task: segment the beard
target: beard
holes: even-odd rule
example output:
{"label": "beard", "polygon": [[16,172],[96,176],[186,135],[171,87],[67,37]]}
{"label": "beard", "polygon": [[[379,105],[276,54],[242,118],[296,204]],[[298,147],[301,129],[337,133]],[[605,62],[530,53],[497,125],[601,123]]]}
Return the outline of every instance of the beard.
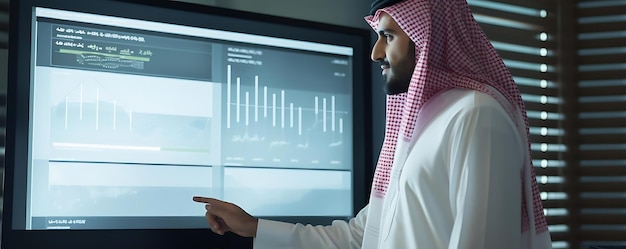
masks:
{"label": "beard", "polygon": [[415,49],[413,43],[411,43],[409,53],[397,63],[389,67],[389,71],[386,75],[386,82],[384,88],[385,93],[389,95],[393,95],[407,92],[411,81],[412,76],[415,66]]}
{"label": "beard", "polygon": [[388,74],[384,88],[385,92],[389,95],[393,95],[407,92],[409,87],[412,75],[412,70],[395,70],[401,72],[395,72],[391,69],[391,74]]}

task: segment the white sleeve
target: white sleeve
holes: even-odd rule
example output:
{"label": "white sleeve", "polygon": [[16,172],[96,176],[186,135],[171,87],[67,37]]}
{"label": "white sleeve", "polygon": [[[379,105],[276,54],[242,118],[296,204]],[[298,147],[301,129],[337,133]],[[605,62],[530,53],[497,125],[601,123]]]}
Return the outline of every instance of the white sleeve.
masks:
{"label": "white sleeve", "polygon": [[333,249],[340,248],[359,249],[361,245],[367,212],[367,206],[354,217],[348,221],[338,220],[332,222],[332,225],[324,226],[315,226],[289,223],[259,219],[257,230],[257,235],[254,239],[254,249]]}
{"label": "white sleeve", "polygon": [[450,152],[450,184],[451,196],[450,200],[454,220],[453,227],[448,248],[474,248],[495,249],[506,248],[513,249],[520,248],[521,242],[521,167],[528,158],[526,144],[521,137],[520,131],[511,120],[508,114],[497,104],[491,103],[459,115],[453,123]]}

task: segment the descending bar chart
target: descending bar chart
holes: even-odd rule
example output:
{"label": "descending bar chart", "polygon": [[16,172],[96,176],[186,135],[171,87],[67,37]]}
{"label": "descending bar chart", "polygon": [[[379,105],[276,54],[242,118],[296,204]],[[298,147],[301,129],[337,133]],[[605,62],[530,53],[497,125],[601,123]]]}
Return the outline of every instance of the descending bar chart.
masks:
{"label": "descending bar chart", "polygon": [[345,141],[350,138],[344,128],[349,127],[346,123],[351,121],[351,114],[347,110],[350,104],[345,94],[335,93],[304,91],[300,91],[296,89],[284,89],[273,86],[272,82],[264,82],[263,78],[258,75],[246,78],[238,77],[232,66],[227,65],[225,91],[223,144],[230,150],[223,150],[225,165],[258,165],[271,166],[290,165],[288,167],[329,165],[330,168],[340,169],[347,154],[347,150]]}

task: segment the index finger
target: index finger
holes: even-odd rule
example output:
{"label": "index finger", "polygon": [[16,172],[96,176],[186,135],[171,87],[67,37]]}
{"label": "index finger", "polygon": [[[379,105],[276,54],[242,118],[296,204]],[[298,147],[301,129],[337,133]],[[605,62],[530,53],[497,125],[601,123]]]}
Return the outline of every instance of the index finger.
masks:
{"label": "index finger", "polygon": [[197,196],[194,196],[193,199],[193,201],[198,202],[210,204],[215,203],[213,202],[217,201],[217,200],[213,198]]}

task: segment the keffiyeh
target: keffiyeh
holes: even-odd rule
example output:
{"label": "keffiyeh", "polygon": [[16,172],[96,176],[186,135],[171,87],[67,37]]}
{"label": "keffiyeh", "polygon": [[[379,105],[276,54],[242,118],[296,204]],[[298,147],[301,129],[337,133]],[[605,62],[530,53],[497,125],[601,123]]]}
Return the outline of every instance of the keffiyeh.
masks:
{"label": "keffiyeh", "polygon": [[[409,36],[415,45],[416,64],[407,93],[387,96],[387,121],[385,138],[375,173],[372,191],[373,197],[384,198],[388,186],[397,143],[408,142],[413,135],[416,121],[422,107],[430,98],[444,90],[452,88],[472,89],[489,94],[505,106],[510,102],[518,108],[508,111],[514,121],[521,115],[526,123],[525,129],[529,140],[528,125],[525,106],[519,91],[509,71],[474,18],[465,0],[420,0],[392,1],[377,0],[372,3],[371,15],[364,18],[376,32],[381,11],[389,14]],[[548,229],[531,159],[521,172],[522,190],[522,232],[534,231],[534,234],[547,233]],[[532,152],[528,145],[528,153]]]}

